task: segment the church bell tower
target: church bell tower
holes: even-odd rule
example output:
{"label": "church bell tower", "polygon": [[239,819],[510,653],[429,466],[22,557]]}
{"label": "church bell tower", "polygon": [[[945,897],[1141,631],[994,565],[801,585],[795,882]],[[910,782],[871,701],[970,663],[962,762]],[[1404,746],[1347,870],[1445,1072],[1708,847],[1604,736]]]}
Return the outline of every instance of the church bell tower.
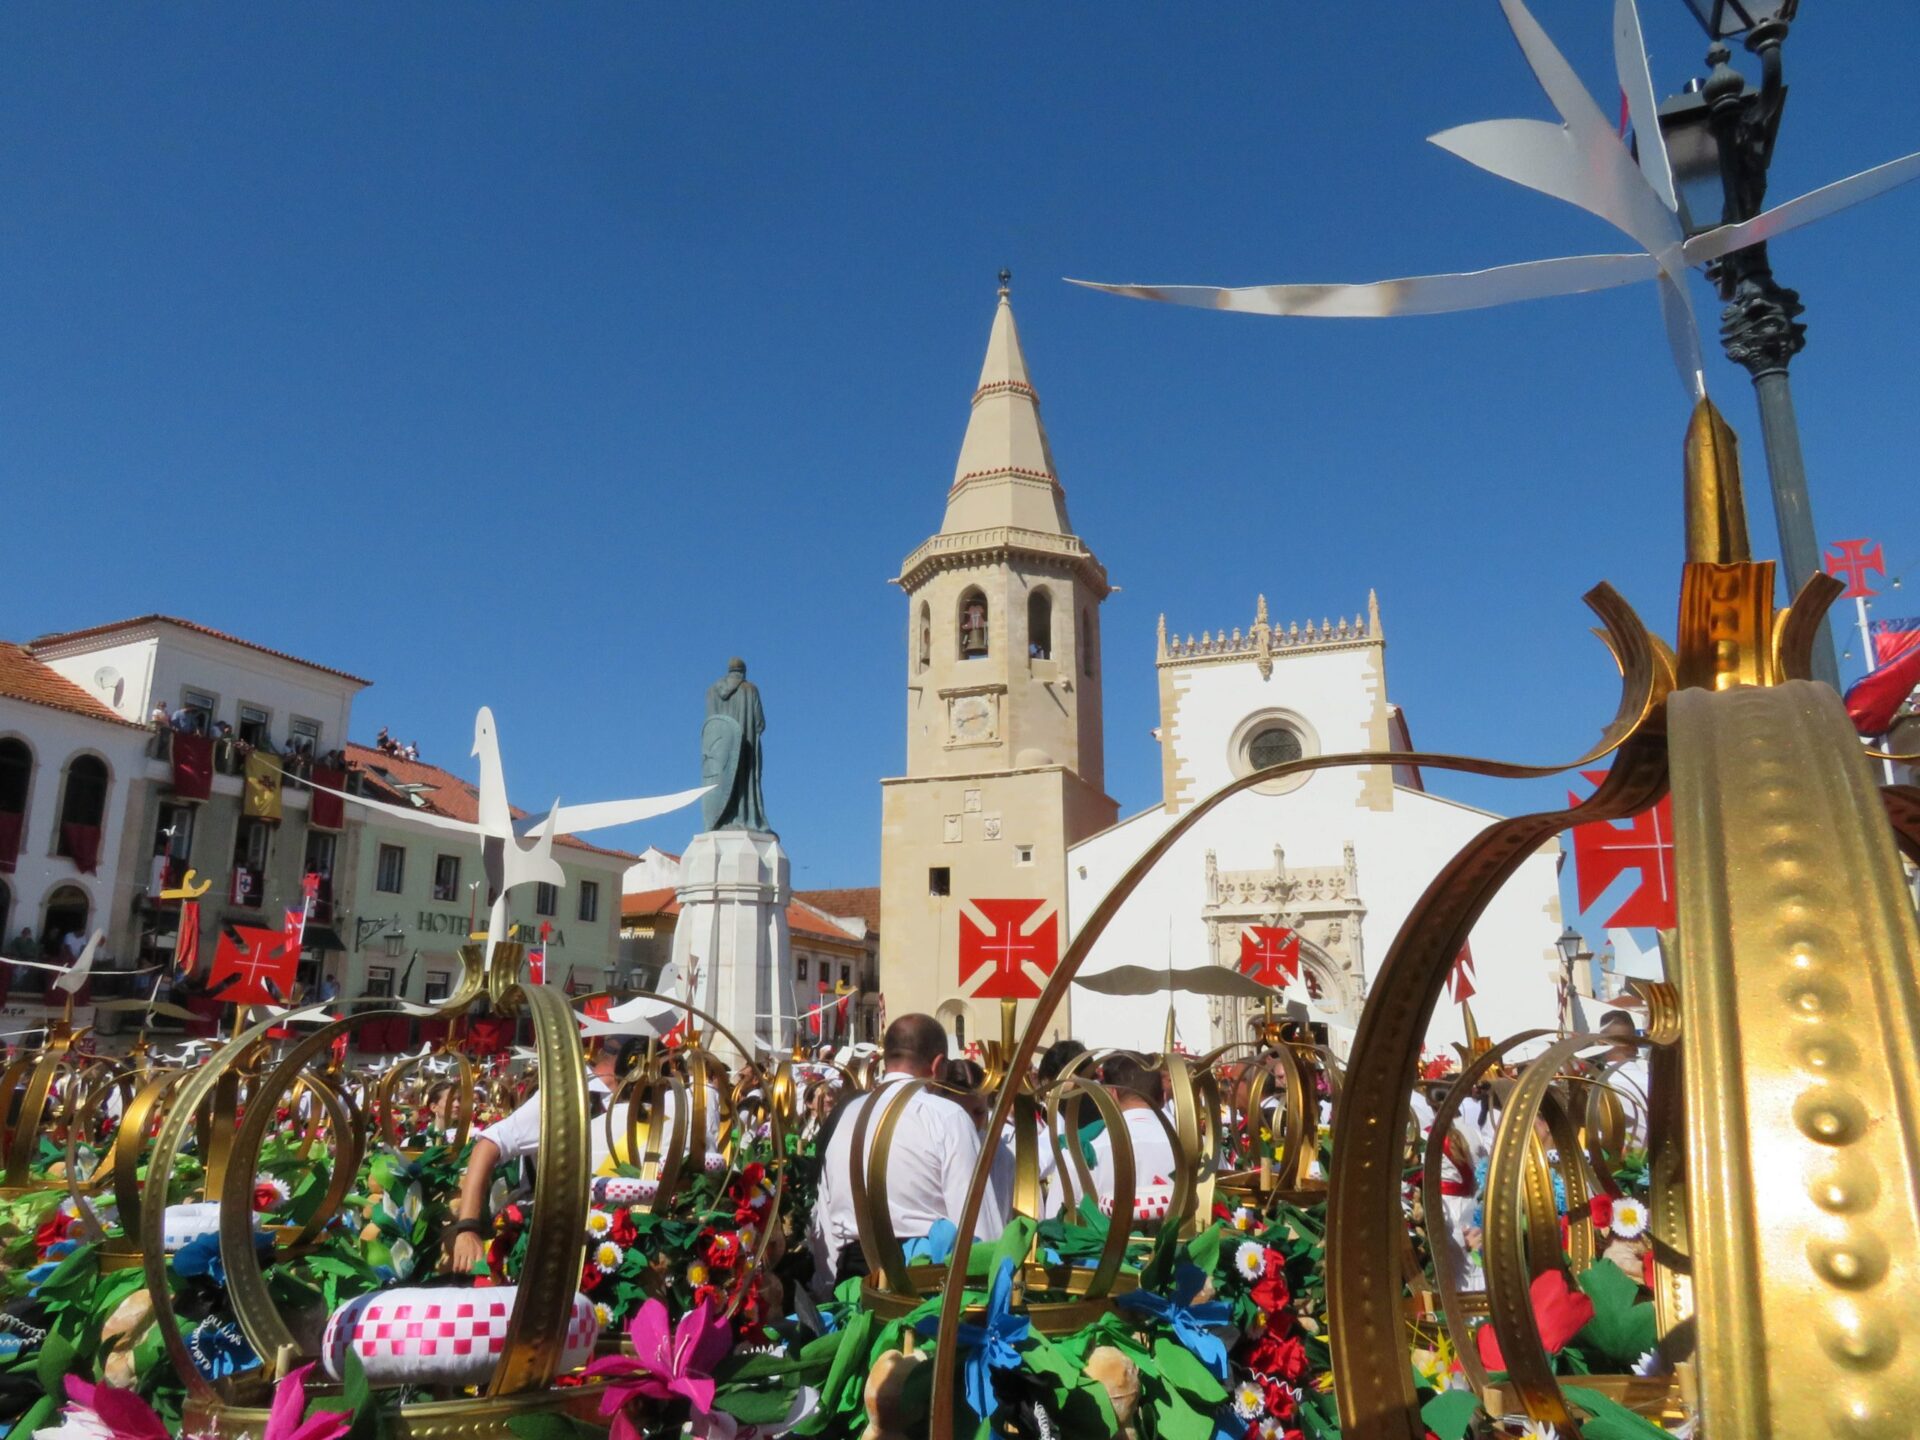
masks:
{"label": "church bell tower", "polygon": [[[1070,528],[1066,504],[1024,358],[1003,273],[985,358],[940,529],[907,557],[895,582],[906,593],[907,774],[883,781],[882,982],[890,1015],[922,1010],[942,1018],[955,1041],[989,1040],[1000,1033],[1001,998],[1017,999],[1020,1023],[1066,941],[1067,847],[1114,822],[1118,807],[1104,792],[1099,608],[1111,590],[1104,568]],[[1068,1033],[1064,1005],[1049,1028]]]}

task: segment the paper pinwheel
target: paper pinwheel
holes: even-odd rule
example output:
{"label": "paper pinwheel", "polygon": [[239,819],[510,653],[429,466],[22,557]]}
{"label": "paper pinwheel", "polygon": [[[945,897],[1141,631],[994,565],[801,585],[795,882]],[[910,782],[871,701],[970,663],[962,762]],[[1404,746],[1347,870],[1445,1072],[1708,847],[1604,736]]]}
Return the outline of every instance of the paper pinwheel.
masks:
{"label": "paper pinwheel", "polygon": [[1368,317],[1446,313],[1655,280],[1674,361],[1693,398],[1706,393],[1701,343],[1683,279],[1687,270],[1784,234],[1920,176],[1920,151],[1797,197],[1749,219],[1687,238],[1658,118],[1635,0],[1615,0],[1615,63],[1638,144],[1638,159],[1521,0],[1500,0],[1520,48],[1563,123],[1513,118],[1468,124],[1430,137],[1432,142],[1483,170],[1577,206],[1615,226],[1642,247],[1639,252],[1565,257],[1522,262],[1469,273],[1416,276],[1358,284],[1286,284],[1233,288],[1074,283],[1134,298],[1265,315]]}

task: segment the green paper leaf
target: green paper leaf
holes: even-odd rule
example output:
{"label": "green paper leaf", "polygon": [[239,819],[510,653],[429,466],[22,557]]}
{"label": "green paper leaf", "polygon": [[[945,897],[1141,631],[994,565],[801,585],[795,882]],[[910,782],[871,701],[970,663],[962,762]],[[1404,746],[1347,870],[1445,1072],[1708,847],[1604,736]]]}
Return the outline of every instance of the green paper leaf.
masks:
{"label": "green paper leaf", "polygon": [[36,1429],[49,1427],[64,1400],[64,1388],[61,1388],[59,1400],[50,1392],[39,1397],[14,1424],[7,1432],[7,1440],[30,1440]]}
{"label": "green paper leaf", "polygon": [[1466,1390],[1448,1390],[1437,1395],[1422,1407],[1420,1413],[1422,1422],[1442,1440],[1462,1440],[1474,1415],[1479,1410],[1479,1400],[1473,1392]]}
{"label": "green paper leaf", "polygon": [[1216,1405],[1226,1398],[1226,1391],[1219,1381],[1194,1354],[1175,1338],[1165,1337],[1155,1340],[1153,1353],[1160,1375],[1166,1383],[1199,1404],[1209,1407]]}
{"label": "green paper leaf", "polygon": [[567,1415],[554,1412],[538,1412],[511,1416],[506,1423],[508,1429],[520,1440],[601,1440],[607,1433],[607,1426],[593,1426]]}
{"label": "green paper leaf", "polygon": [[1568,1400],[1590,1413],[1591,1417],[1581,1427],[1583,1436],[1588,1440],[1672,1440],[1669,1432],[1601,1393],[1580,1387],[1563,1386],[1563,1393]]}
{"label": "green paper leaf", "polygon": [[1575,1337],[1574,1345],[1593,1350],[1620,1370],[1628,1368],[1657,1343],[1657,1319],[1653,1303],[1639,1300],[1640,1286],[1613,1262],[1601,1259],[1579,1275],[1576,1282],[1595,1304],[1595,1315]]}
{"label": "green paper leaf", "polygon": [[64,1376],[74,1370],[74,1362],[78,1355],[78,1349],[69,1337],[58,1329],[51,1329],[41,1345],[35,1363],[36,1379],[45,1392],[64,1396]]}
{"label": "green paper leaf", "polygon": [[1223,1235],[1221,1225],[1216,1220],[1190,1242],[1188,1246],[1188,1259],[1204,1272],[1212,1274],[1218,1266]]}
{"label": "green paper leaf", "polygon": [[[798,1387],[771,1387],[764,1384],[716,1391],[714,1407],[726,1412],[744,1424],[769,1425],[785,1419],[791,1410]],[[546,1437],[525,1437],[525,1440],[546,1440]]]}

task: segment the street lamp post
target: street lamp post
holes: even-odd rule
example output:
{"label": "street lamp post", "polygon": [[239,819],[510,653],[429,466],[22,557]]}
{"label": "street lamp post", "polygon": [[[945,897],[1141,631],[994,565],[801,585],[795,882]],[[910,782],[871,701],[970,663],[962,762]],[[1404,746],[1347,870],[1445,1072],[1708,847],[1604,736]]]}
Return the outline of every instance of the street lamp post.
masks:
{"label": "street lamp post", "polygon": [[[1706,56],[1713,69],[1705,82],[1661,106],[1660,124],[1689,236],[1755,217],[1764,204],[1769,168],[1785,100],[1781,50],[1799,0],[1686,0],[1714,43]],[[1776,283],[1764,242],[1740,249],[1705,267],[1722,300],[1721,337],[1726,356],[1749,371],[1756,392],[1782,558],[1790,597],[1822,571],[1788,373],[1791,360],[1805,347],[1799,294]],[[1838,690],[1839,676],[1830,627],[1824,618],[1813,656],[1814,676]],[[1732,66],[1725,40],[1740,35],[1761,64],[1762,82],[1755,92]]]}

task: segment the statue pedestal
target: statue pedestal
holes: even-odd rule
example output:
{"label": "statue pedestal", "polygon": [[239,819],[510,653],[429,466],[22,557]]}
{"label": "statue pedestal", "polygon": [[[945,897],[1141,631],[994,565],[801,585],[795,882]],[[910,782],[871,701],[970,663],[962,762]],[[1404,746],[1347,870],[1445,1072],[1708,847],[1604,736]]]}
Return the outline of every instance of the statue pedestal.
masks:
{"label": "statue pedestal", "polygon": [[[682,979],[692,978],[694,1003],[718,1018],[745,1043],[776,1054],[792,1047],[795,1021],[790,938],[786,910],[791,896],[789,859],[773,833],[732,829],[696,834],[681,861],[677,897],[680,907],[673,940],[672,961]],[[714,1034],[707,1037],[713,1051],[737,1062],[743,1058],[725,1036]]]}

